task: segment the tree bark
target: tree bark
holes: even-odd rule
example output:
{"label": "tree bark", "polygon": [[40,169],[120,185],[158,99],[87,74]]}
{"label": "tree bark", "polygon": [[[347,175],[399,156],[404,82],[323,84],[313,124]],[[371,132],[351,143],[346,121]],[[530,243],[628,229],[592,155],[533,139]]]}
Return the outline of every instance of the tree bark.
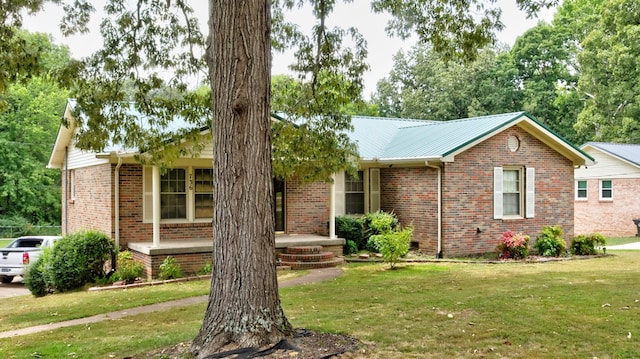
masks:
{"label": "tree bark", "polygon": [[220,351],[230,344],[242,347],[258,347],[274,343],[291,333],[292,329],[281,307],[276,276],[270,124],[270,71],[271,65],[270,42],[270,0],[235,0],[221,1],[209,0],[209,36],[206,54],[212,91],[213,118],[214,164],[213,267],[209,300],[202,327],[192,344],[191,350],[199,359]]}

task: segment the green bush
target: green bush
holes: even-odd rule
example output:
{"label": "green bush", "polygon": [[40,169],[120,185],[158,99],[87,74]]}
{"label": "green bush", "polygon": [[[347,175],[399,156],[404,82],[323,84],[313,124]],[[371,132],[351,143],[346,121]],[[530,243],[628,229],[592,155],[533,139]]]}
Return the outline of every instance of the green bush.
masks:
{"label": "green bush", "polygon": [[43,248],[43,251],[37,261],[30,264],[26,267],[23,279],[24,284],[34,296],[41,297],[50,293],[52,289],[46,280],[44,272],[50,261],[52,249],[50,248]]}
{"label": "green bush", "polygon": [[381,252],[381,246],[383,237],[379,237],[381,235],[393,232],[398,225],[398,220],[394,213],[389,213],[382,211],[379,211],[367,214],[364,219],[364,223],[366,228],[366,233],[368,238],[367,242],[366,249],[372,252],[379,253]]}
{"label": "green bush", "polygon": [[361,218],[342,216],[335,218],[336,230],[336,234],[341,238],[343,238],[347,241],[352,241],[356,244],[358,249],[365,249],[367,237],[366,239],[363,221]]}
{"label": "green bush", "polygon": [[358,253],[359,250],[357,244],[352,240],[346,240],[345,246],[343,248],[343,254],[345,255],[349,255],[353,254]]}
{"label": "green bush", "polygon": [[143,273],[144,269],[144,265],[138,261],[134,260],[133,256],[131,252],[127,250],[118,253],[117,264],[117,268],[113,278],[114,281],[121,280],[128,284],[133,283],[136,279],[140,278]]}
{"label": "green bush", "polygon": [[606,240],[603,235],[598,233],[587,235],[579,235],[574,237],[571,243],[570,250],[572,254],[577,255],[593,255],[597,254],[596,246],[602,246],[606,245]]}
{"label": "green bush", "polygon": [[95,231],[81,231],[66,236],[57,242],[52,252],[50,266],[45,267],[45,280],[57,291],[63,292],[82,287],[86,284],[94,282],[97,278],[101,278],[105,277],[105,263],[111,259],[116,250],[113,241],[105,234]]}
{"label": "green bush", "polygon": [[202,269],[199,270],[198,274],[203,275],[211,275],[212,273],[212,263],[208,262],[210,263],[205,264]]}
{"label": "green bush", "polygon": [[379,247],[382,255],[385,262],[390,264],[391,268],[393,269],[398,261],[408,254],[412,237],[413,229],[411,226],[403,229],[397,226],[395,230],[384,234],[376,235],[376,237],[381,237]]}
{"label": "green bush", "polygon": [[563,237],[563,233],[562,229],[558,226],[545,226],[542,231],[542,232],[537,238],[536,242],[535,247],[539,255],[547,257],[554,256],[559,256],[566,251],[566,243]]}
{"label": "green bush", "polygon": [[398,220],[395,214],[386,212],[380,210],[373,213],[369,213],[365,216],[363,220],[368,237],[375,235],[387,233],[395,229],[398,224]]}
{"label": "green bush", "polygon": [[164,260],[160,266],[160,270],[159,279],[165,280],[179,278],[183,276],[181,269],[180,264],[176,262],[175,258],[172,256],[167,256]]}

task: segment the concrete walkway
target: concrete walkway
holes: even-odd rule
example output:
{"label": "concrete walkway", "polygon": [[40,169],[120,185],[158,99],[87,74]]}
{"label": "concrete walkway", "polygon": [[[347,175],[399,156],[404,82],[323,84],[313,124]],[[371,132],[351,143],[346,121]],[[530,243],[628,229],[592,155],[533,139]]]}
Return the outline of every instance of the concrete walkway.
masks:
{"label": "concrete walkway", "polygon": [[608,249],[606,250],[640,250],[640,242],[633,242],[635,243],[630,243],[622,245],[610,246],[604,246]]}
{"label": "concrete walkway", "polygon": [[[30,327],[4,332],[0,332],[0,338],[6,338],[37,333],[45,331],[49,331],[61,328],[78,325],[84,325],[107,320],[114,320],[129,316],[153,312],[168,310],[172,308],[191,305],[208,301],[208,295],[203,295],[149,305],[131,308],[114,312],[106,313],[84,318]],[[342,275],[343,271],[339,268],[313,269],[306,275],[285,280],[279,283],[279,288],[284,288],[299,285],[311,284],[316,282],[330,280]]]}

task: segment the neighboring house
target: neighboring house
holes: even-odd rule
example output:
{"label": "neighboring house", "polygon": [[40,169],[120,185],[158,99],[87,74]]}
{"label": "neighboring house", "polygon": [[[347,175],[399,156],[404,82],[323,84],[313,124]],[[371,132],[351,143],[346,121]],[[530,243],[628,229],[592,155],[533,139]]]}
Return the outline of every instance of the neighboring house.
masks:
{"label": "neighboring house", "polygon": [[[414,226],[414,241],[424,252],[449,257],[494,251],[502,232],[507,230],[520,231],[535,237],[545,225],[560,225],[569,239],[574,233],[573,184],[574,168],[593,164],[592,158],[551,131],[525,112],[442,122],[353,116],[351,138],[358,144],[360,155],[360,172],[357,178],[341,173],[336,173],[334,183],[314,183],[302,186],[296,180],[275,181],[276,230],[282,234],[276,238],[276,246],[319,244],[339,253],[343,241],[336,239],[332,218],[341,215],[359,215],[380,209],[396,213],[401,223]],[[101,230],[111,235],[119,247],[132,249],[135,257],[145,262],[148,276],[154,276],[163,257],[169,254],[176,256],[187,271],[197,271],[211,257],[212,217],[211,144],[199,158],[180,159],[164,174],[155,166],[144,166],[137,162],[133,152],[112,148],[100,153],[83,152],[73,146],[73,105],[71,101],[64,112],[70,128],[61,125],[48,167],[63,169],[63,208],[62,229],[64,234],[85,228]]]}
{"label": "neighboring house", "polygon": [[595,159],[596,164],[575,170],[575,234],[581,234],[600,233],[606,236],[633,236],[639,233],[633,220],[640,218],[640,145],[634,144],[624,144],[589,142],[580,147],[583,151]]}

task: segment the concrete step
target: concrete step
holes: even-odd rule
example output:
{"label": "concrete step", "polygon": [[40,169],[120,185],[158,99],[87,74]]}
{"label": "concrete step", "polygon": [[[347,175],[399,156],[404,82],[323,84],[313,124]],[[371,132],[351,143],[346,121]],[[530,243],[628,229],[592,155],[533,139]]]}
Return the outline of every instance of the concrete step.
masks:
{"label": "concrete step", "polygon": [[281,265],[286,266],[290,266],[292,270],[302,270],[317,269],[335,267],[343,264],[344,260],[341,258],[334,258],[328,261],[318,262],[282,262]]}
{"label": "concrete step", "polygon": [[295,247],[288,247],[285,249],[285,253],[290,254],[314,254],[321,253],[323,248],[322,246],[297,246]]}
{"label": "concrete step", "polygon": [[321,262],[333,260],[334,256],[332,252],[319,252],[321,253],[304,254],[300,254],[282,253],[278,255],[282,262]]}

